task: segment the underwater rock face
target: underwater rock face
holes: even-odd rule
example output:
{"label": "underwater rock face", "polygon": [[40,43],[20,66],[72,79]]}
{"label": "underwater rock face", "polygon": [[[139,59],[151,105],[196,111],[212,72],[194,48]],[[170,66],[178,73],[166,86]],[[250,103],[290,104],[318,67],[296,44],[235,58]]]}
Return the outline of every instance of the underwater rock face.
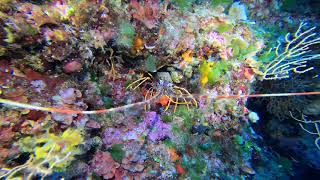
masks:
{"label": "underwater rock face", "polygon": [[320,113],[320,101],[319,99],[317,100],[318,99],[314,100],[309,104],[304,107],[303,112],[304,114],[309,115],[318,116]]}
{"label": "underwater rock face", "polygon": [[319,79],[320,59],[319,48],[320,43],[318,3],[314,0],[267,0],[245,0],[241,1],[223,0],[107,0],[100,1],[84,0],[25,1],[21,0],[0,0],[0,179],[206,179],[305,179],[309,174],[312,180],[320,178]]}

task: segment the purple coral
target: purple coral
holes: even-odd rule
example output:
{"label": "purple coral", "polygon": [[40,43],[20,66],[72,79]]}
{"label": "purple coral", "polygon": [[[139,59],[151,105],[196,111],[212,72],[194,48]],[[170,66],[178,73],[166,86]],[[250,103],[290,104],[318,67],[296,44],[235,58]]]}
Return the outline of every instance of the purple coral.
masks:
{"label": "purple coral", "polygon": [[107,147],[111,147],[114,144],[120,144],[122,140],[123,133],[122,131],[115,128],[107,128],[104,133],[104,143],[105,143]]}
{"label": "purple coral", "polygon": [[172,137],[172,134],[171,129],[172,129],[171,125],[164,123],[156,112],[152,111],[146,113],[144,119],[145,120],[137,125],[130,127],[130,130],[126,130],[113,128],[107,128],[104,133],[104,142],[107,147],[110,147],[115,144],[119,144],[123,143],[123,141],[133,140],[137,140],[141,137],[145,135],[147,135],[148,139],[154,142],[162,140],[168,137]]}
{"label": "purple coral", "polygon": [[171,129],[172,129],[171,125],[164,123],[161,119],[159,115],[155,112],[152,111],[147,113],[146,114],[144,121],[141,123],[140,124],[141,126],[145,126],[153,129],[148,133],[148,139],[149,139],[154,142],[161,140],[162,140],[167,137],[172,137],[172,134]]}
{"label": "purple coral", "polygon": [[143,123],[149,127],[153,125],[155,123],[159,121],[161,121],[160,117],[156,112],[152,111],[148,112],[145,114],[145,115]]}
{"label": "purple coral", "polygon": [[155,142],[161,140],[162,140],[167,137],[171,137],[172,135],[171,128],[172,130],[171,125],[163,123],[162,121],[158,121],[155,125],[155,126],[151,132],[150,132],[148,137],[151,141]]}
{"label": "purple coral", "polygon": [[35,81],[31,81],[30,83],[33,88],[35,88],[35,91],[39,93],[44,90],[47,86],[45,82],[42,80],[33,80]]}

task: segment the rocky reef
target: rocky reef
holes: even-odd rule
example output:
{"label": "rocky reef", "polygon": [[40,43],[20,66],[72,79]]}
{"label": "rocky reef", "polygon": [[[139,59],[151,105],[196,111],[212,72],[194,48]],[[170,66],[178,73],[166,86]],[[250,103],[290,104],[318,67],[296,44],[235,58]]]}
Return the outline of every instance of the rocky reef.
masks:
{"label": "rocky reef", "polygon": [[244,0],[240,1],[222,0],[56,0],[48,1],[0,0],[0,174],[0,178],[41,179],[239,179],[299,179],[310,172],[316,177],[320,175],[319,87],[320,49],[319,12],[312,7],[320,4],[311,0],[304,4],[299,1],[285,0]]}

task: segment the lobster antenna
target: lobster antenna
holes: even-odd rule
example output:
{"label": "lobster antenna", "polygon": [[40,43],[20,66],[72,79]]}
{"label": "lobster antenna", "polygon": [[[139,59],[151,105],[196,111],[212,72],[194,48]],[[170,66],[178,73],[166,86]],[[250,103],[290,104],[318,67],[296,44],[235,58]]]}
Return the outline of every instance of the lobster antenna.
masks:
{"label": "lobster antenna", "polygon": [[141,106],[150,103],[156,99],[160,94],[159,92],[158,94],[147,100],[122,106],[117,107],[113,108],[96,110],[89,111],[85,111],[73,109],[59,108],[49,107],[45,107],[28,104],[24,103],[16,102],[11,100],[5,99],[0,98],[0,103],[11,106],[13,106],[25,109],[39,110],[42,111],[55,113],[70,114],[99,114],[115,112],[120,111],[131,108],[137,106]]}
{"label": "lobster antenna", "polygon": [[[161,93],[160,92],[151,98],[147,100],[122,106],[117,107],[113,108],[96,110],[88,111],[86,111],[71,109],[49,107],[45,107],[28,104],[24,103],[16,102],[11,100],[5,99],[0,98],[0,103],[7,105],[25,109],[29,109],[42,111],[55,113],[72,114],[101,114],[122,111],[126,109],[131,108],[135,106],[141,106],[150,103],[155,100],[159,97]],[[236,95],[218,95],[213,97],[209,97],[209,98],[218,99],[237,99],[251,97],[271,97],[292,96],[299,96],[316,95],[320,95],[320,92],[299,92],[295,93],[284,93],[262,94],[248,94],[240,95],[242,94]]]}

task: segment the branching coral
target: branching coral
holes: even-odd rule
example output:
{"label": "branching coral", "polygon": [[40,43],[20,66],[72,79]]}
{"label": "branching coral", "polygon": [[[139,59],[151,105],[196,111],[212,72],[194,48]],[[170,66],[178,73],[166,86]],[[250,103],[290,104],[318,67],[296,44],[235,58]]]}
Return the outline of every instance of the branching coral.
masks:
{"label": "branching coral", "polygon": [[[301,119],[299,119],[293,116],[291,112],[290,113],[291,117],[295,120],[299,122],[300,127],[306,132],[312,135],[316,135],[318,136],[315,140],[314,142],[317,148],[320,150],[319,139],[320,141],[320,125],[319,127],[320,120],[311,120],[307,119],[307,118],[303,113]],[[305,129],[305,125],[310,125],[314,127],[314,130],[308,130],[306,127]]]}
{"label": "branching coral", "polygon": [[20,146],[23,151],[31,153],[29,160],[25,164],[9,169],[6,173],[1,175],[0,178],[5,177],[8,179],[15,176],[18,172],[26,169],[29,171],[27,179],[32,179],[33,176],[38,174],[42,175],[42,179],[53,172],[53,170],[62,170],[66,168],[74,158],[74,155],[78,153],[77,145],[82,144],[83,140],[80,130],[76,129],[66,129],[61,136],[50,133],[45,134],[38,137],[26,137],[20,141]]}
{"label": "branching coral", "polygon": [[[310,28],[304,31],[303,28],[307,24],[302,22],[297,30],[292,37],[289,32],[285,37],[285,46],[283,52],[281,52],[281,48],[282,44],[279,40],[274,52],[276,56],[273,60],[267,64],[262,74],[261,74],[264,80],[269,80],[278,79],[289,78],[290,72],[299,73],[304,73],[315,68],[312,67],[307,67],[307,61],[318,59],[320,56],[319,52],[313,52],[312,46],[316,44],[320,44],[320,37],[312,31],[317,27]],[[271,53],[272,48],[269,52]]]}

